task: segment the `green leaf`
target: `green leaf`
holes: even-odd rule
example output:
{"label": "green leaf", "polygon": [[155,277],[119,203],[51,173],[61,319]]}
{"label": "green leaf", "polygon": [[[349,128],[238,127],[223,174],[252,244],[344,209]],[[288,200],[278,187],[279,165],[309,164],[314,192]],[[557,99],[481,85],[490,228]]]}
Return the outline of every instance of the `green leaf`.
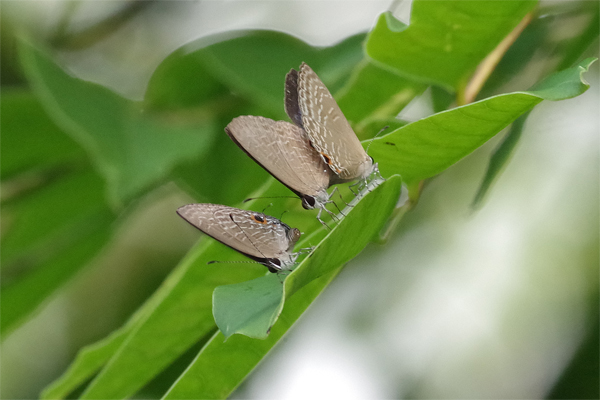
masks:
{"label": "green leaf", "polygon": [[38,101],[31,92],[22,90],[2,90],[0,129],[2,136],[2,145],[0,149],[0,175],[3,181],[20,173],[33,170],[38,171],[51,169],[75,163],[81,163],[85,161],[85,154],[81,147],[61,131],[49,118]]}
{"label": "green leaf", "polygon": [[1,258],[3,271],[17,263],[22,266],[31,262],[30,260],[44,260],[55,254],[74,240],[78,240],[85,232],[92,232],[95,228],[89,225],[99,213],[103,213],[108,209],[102,197],[104,186],[100,177],[89,169],[64,173],[34,191],[3,205],[3,213],[8,225],[2,239],[2,250]]}
{"label": "green leaf", "polygon": [[130,336],[134,335],[139,326],[146,321],[164,299],[169,296],[179,278],[185,277],[185,270],[190,266],[183,262],[173,271],[168,279],[163,284],[129,319],[124,326],[117,330],[107,337],[80,350],[75,360],[63,375],[47,387],[43,392],[41,397],[45,399],[53,399],[64,398],[87,381],[111,360],[118,352],[127,351],[120,349],[130,340]]}
{"label": "green leaf", "polygon": [[313,281],[298,292],[287,301],[285,309],[266,340],[257,340],[241,335],[235,335],[224,342],[225,338],[220,332],[214,335],[204,347],[190,366],[165,395],[164,399],[223,399],[228,397],[231,393],[266,355],[282,337],[328,284],[333,280],[339,271],[335,271]]}
{"label": "green leaf", "polygon": [[[148,310],[119,350],[90,384],[82,396],[84,398],[114,398],[131,396],[191,346],[216,329],[212,313],[212,294],[215,288],[228,283],[245,281],[266,274],[263,266],[242,265],[236,264],[224,266],[217,264],[206,265],[207,261],[215,260],[224,261],[240,259],[242,256],[212,239],[203,241],[188,255],[160,288],[160,295],[152,296],[154,306]],[[286,223],[300,227],[303,231],[320,225],[315,218],[307,218],[307,211],[301,208],[298,199],[291,199],[280,205],[284,209],[291,209],[286,215]],[[280,195],[289,193],[288,189],[271,179],[266,186],[255,193],[255,195]],[[314,235],[305,239],[309,241],[315,239]]]}
{"label": "green leaf", "polygon": [[389,12],[381,15],[374,30],[370,33],[366,45],[366,53],[375,60],[419,81],[442,86],[449,90],[456,90],[464,85],[479,64],[523,18],[538,3],[534,1],[435,1],[415,0],[412,4],[411,21],[408,27],[395,19]]}
{"label": "green leaf", "polygon": [[208,261],[215,260],[226,261],[232,259],[234,255],[224,246],[212,240],[204,239],[182,262],[159,289],[160,296],[154,297],[155,305],[142,319],[119,350],[83,393],[82,398],[123,398],[131,396],[196,342],[216,329],[212,315],[212,293],[216,286],[251,279],[264,274],[264,267],[247,265],[240,266],[234,264],[230,266],[206,265]]}
{"label": "green leaf", "polygon": [[[337,274],[341,266],[357,255],[379,230],[383,225],[397,202],[400,189],[401,179],[397,177],[392,177],[361,199],[348,214],[317,246],[311,256],[307,257],[285,280],[285,307],[266,340],[254,340],[242,335],[234,335],[224,342],[224,336],[220,333],[216,335],[205,345],[192,364],[176,382],[165,396],[166,399],[206,398],[225,398],[235,389],[293,324],[298,318]],[[269,328],[264,324],[263,329]]]}
{"label": "green leaf", "polygon": [[107,363],[110,358],[117,352],[131,330],[128,326],[113,332],[114,333],[94,344],[87,346],[80,350],[76,358],[63,375],[49,386],[43,390],[40,396],[41,399],[64,399],[72,392],[88,380]]}
{"label": "green leaf", "polygon": [[[355,203],[353,209],[346,208],[347,216],[323,239],[319,242],[311,255],[304,259],[296,269],[285,279],[285,307],[266,340],[253,340],[241,335],[232,336],[225,343],[223,334],[216,335],[206,344],[192,364],[164,397],[168,399],[199,398],[225,398],[236,388],[337,274],[341,266],[357,255],[379,231],[391,213],[398,199],[402,179],[396,176],[390,178],[364,197]],[[271,280],[264,286],[271,285],[272,293],[268,294],[269,299],[274,299],[274,293],[280,293],[278,276],[258,278]],[[266,322],[262,327],[262,337],[266,337],[269,328],[267,315],[264,311],[260,320],[252,323]],[[272,309],[277,313],[278,302],[272,302]],[[312,238],[305,238],[297,247],[301,247]],[[252,325],[248,330],[255,332],[258,326]],[[253,293],[237,293],[246,298]],[[236,307],[242,306],[243,299],[240,297]],[[228,289],[243,289],[242,285]],[[256,298],[260,297],[261,293],[255,293]],[[253,307],[248,307],[250,313]]]}
{"label": "green leaf", "polygon": [[213,294],[213,312],[216,324],[226,338],[233,334],[238,333],[255,338],[265,338],[267,333],[275,322],[280,313],[283,306],[283,277],[270,273],[268,275],[236,284],[217,287]]}
{"label": "green leaf", "polygon": [[13,199],[7,204],[3,204],[3,216],[6,225],[2,240],[2,275],[1,330],[4,335],[20,323],[58,288],[73,276],[103,247],[108,240],[115,217],[103,200],[103,181],[88,168],[64,173],[25,194]]}
{"label": "green leaf", "polygon": [[60,252],[49,259],[36,265],[34,270],[8,284],[2,288],[2,300],[0,304],[1,324],[1,332],[4,339],[8,332],[16,328],[29,315],[53,293],[71,278],[93,258],[107,242],[112,231],[111,223],[114,217],[108,211],[104,214],[100,213],[86,220],[94,230],[90,231],[81,230],[80,235],[75,242],[64,248]]}
{"label": "green leaf", "polygon": [[145,114],[137,103],[125,99],[103,87],[70,76],[41,51],[26,43],[20,42],[20,58],[29,81],[43,103],[49,115],[87,151],[91,159],[108,183],[108,194],[111,202],[120,205],[162,179],[179,162],[201,156],[212,140],[215,130],[211,119],[189,124],[177,124],[170,120],[162,120],[153,115]]}
{"label": "green leaf", "polygon": [[362,58],[362,48],[363,34],[353,36],[332,47],[324,48],[313,47],[298,39],[286,34],[270,31],[253,31],[243,36],[217,43],[200,50],[203,62],[207,69],[235,92],[270,111],[266,116],[281,119],[285,118],[283,105],[284,95],[284,78],[291,68],[297,69],[303,61],[307,63],[316,71],[332,92],[344,84],[351,70]]}
{"label": "green leaf", "polygon": [[[229,265],[213,264],[207,265],[208,261],[217,260],[222,262],[244,259],[242,255],[209,238],[204,238],[184,259],[150,299],[151,305],[145,304],[143,314],[139,322],[119,350],[90,384],[81,398],[122,398],[131,396],[182,354],[190,347],[208,335],[212,335],[216,328],[212,313],[212,295],[215,287],[231,283],[247,281],[265,274],[265,268],[257,264],[233,264]],[[308,212],[300,207],[300,200],[296,198],[281,202],[280,207],[291,210],[285,214],[286,222],[294,226],[300,226],[304,232],[311,227],[320,226],[316,218],[307,218]],[[276,196],[289,195],[289,190],[272,178],[252,196]],[[245,203],[246,208],[254,203]],[[301,225],[296,223],[303,220]]]}
{"label": "green leaf", "polygon": [[583,61],[577,66],[553,75],[528,91],[501,95],[430,116],[405,126],[374,140],[370,148],[370,153],[379,164],[383,174],[401,174],[407,184],[431,177],[441,172],[480,146],[521,115],[543,100],[559,100],[574,97],[586,91],[589,86],[581,77],[595,59],[590,58]]}
{"label": "green leaf", "polygon": [[373,130],[371,126],[373,121],[393,118],[411,101],[425,90],[426,85],[406,79],[395,73],[379,67],[365,59],[356,69],[347,85],[336,95],[338,104],[346,117],[352,124],[355,132],[360,139],[366,139],[372,137],[379,129]]}
{"label": "green leaf", "polygon": [[1,262],[2,272],[1,332],[4,337],[26,319],[32,312],[88,262],[106,243],[115,217],[103,200],[104,182],[88,165],[84,151],[51,121],[37,100],[31,93],[22,91],[10,91],[3,93],[2,106],[2,158],[3,194],[5,198],[2,203],[3,226]]}
{"label": "green leaf", "polygon": [[482,182],[477,192],[471,205],[472,210],[478,208],[488,192],[492,184],[501,171],[503,167],[511,156],[513,151],[521,136],[525,123],[529,115],[528,111],[515,120],[506,136],[498,147],[491,156],[489,164]]}
{"label": "green leaf", "polygon": [[[202,62],[202,51],[189,52],[185,50],[190,46],[185,46],[176,50],[163,60],[154,72],[149,82],[144,98],[144,105],[147,109],[170,110],[174,112],[185,110],[191,107],[197,107],[211,102],[215,103],[222,101],[227,97],[231,97],[228,88],[221,84],[204,66]],[[195,108],[194,113],[202,112],[202,109]],[[189,114],[184,115],[189,118]]]}

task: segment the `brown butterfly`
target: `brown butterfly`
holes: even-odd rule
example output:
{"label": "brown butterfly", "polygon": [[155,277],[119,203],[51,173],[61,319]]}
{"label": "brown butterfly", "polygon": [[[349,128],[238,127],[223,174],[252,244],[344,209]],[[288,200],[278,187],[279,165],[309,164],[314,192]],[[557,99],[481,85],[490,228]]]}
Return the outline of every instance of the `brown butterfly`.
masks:
{"label": "brown butterfly", "polygon": [[298,240],[301,234],[297,228],[291,228],[276,218],[260,213],[214,204],[191,204],[180,207],[177,212],[182,218],[195,227],[206,234],[268,268],[270,272],[277,272],[289,270],[294,263],[298,254],[292,252],[295,244]]}

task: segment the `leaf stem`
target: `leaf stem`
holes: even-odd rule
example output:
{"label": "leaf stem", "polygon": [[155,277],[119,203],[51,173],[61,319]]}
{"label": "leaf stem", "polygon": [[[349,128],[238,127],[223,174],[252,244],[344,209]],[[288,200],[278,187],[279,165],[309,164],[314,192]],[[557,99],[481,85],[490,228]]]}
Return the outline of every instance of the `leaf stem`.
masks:
{"label": "leaf stem", "polygon": [[457,101],[458,105],[462,105],[470,103],[473,101],[495,68],[504,55],[510,47],[520,35],[525,28],[531,21],[533,16],[533,12],[529,12],[519,23],[478,66],[470,81],[467,84],[462,93],[457,94]]}

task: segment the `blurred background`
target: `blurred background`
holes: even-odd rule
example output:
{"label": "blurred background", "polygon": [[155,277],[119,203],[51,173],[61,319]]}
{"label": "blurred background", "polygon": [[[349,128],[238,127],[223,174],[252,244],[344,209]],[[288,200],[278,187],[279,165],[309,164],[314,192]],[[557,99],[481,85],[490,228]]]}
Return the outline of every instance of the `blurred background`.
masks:
{"label": "blurred background", "polygon": [[[372,245],[350,263],[243,385],[234,393],[233,398],[598,398],[599,290],[599,78],[597,61],[585,76],[591,87],[584,95],[561,102],[542,101],[529,116],[514,155],[478,210],[470,208],[491,156],[501,138],[496,138],[439,176],[427,181],[420,200],[384,245]],[[51,1],[3,2],[2,7],[2,90],[25,86],[10,40],[19,32],[54,45],[56,58],[77,77],[102,84],[128,99],[142,100],[151,75],[164,58],[185,43],[221,32],[244,29],[269,29],[287,32],[314,46],[327,46],[372,28],[379,14],[390,9],[399,20],[409,23],[410,1],[213,1],[201,2]],[[167,182],[125,210],[116,235],[90,263],[36,311],[35,316],[2,338],[1,398],[34,398],[70,364],[78,349],[116,330],[153,291],[199,237],[176,217],[174,209],[192,199],[176,183]],[[409,122],[431,114],[428,90],[400,113]],[[583,19],[570,18],[551,34],[561,38],[571,36]],[[541,2],[546,7],[576,7],[574,2]],[[515,82],[497,91],[526,90]],[[3,201],[15,188],[3,181]],[[81,32],[77,40],[65,34],[67,20],[70,32]],[[598,55],[597,35],[588,55]],[[545,57],[551,58],[553,49],[542,49]],[[2,146],[2,157],[12,150]]]}

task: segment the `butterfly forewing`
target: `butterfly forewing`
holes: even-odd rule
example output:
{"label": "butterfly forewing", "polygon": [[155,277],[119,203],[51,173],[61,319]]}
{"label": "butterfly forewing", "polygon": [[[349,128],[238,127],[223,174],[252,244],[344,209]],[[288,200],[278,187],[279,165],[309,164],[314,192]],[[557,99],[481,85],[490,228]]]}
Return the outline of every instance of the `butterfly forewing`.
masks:
{"label": "butterfly forewing", "polygon": [[228,246],[254,259],[276,259],[281,260],[283,264],[291,260],[291,252],[298,237],[290,238],[290,228],[277,219],[263,214],[215,204],[189,204],[178,209],[177,213],[189,223],[206,234]]}
{"label": "butterfly forewing", "polygon": [[282,121],[275,121],[267,118],[255,116],[241,116],[232,120],[225,129],[229,136],[247,153],[265,169],[285,185],[300,196],[305,195],[316,196],[325,193],[329,185],[329,170],[318,153],[314,151],[306,134],[302,129],[288,122]]}
{"label": "butterfly forewing", "polygon": [[[286,78],[286,111],[291,119],[305,130],[313,146],[327,163],[340,180],[352,180],[363,177],[366,173],[365,168],[370,167],[371,161],[330,92],[310,67],[303,63],[299,72],[292,70]],[[293,106],[296,101],[297,107]]]}

